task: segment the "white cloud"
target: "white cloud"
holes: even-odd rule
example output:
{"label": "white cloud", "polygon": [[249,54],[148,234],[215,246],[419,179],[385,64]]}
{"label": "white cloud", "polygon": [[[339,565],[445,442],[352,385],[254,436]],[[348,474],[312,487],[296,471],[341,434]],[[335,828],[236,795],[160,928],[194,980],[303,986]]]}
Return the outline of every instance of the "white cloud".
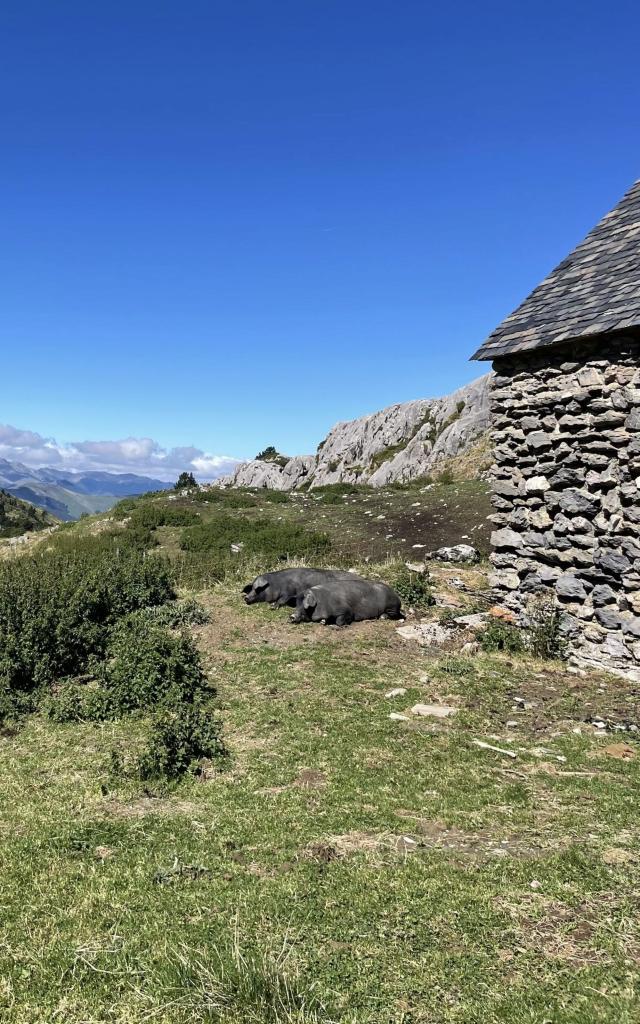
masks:
{"label": "white cloud", "polygon": [[145,475],[172,482],[182,471],[192,471],[198,480],[209,480],[228,472],[237,464],[238,460],[228,456],[210,454],[190,445],[167,449],[151,438],[128,438],[112,441],[76,441],[63,444],[34,432],[0,424],[0,459],[21,463],[30,468],[50,467],[69,471],[96,471]]}

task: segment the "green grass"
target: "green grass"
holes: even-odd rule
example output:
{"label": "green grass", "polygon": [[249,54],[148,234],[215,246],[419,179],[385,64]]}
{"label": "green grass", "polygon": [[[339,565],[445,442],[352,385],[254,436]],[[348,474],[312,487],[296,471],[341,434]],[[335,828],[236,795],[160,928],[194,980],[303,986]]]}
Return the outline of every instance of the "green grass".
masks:
{"label": "green grass", "polygon": [[[59,726],[33,715],[21,732],[0,740],[0,810],[2,895],[0,1007],[3,1021],[136,1022],[346,1021],[352,1024],[399,1022],[634,1022],[639,962],[637,816],[638,761],[607,758],[582,722],[602,683],[616,708],[635,698],[623,682],[566,676],[564,668],[490,658],[434,657],[398,642],[392,623],[367,624],[344,631],[289,624],[286,614],[244,607],[234,593],[219,587],[204,597],[213,620],[194,633],[219,691],[230,767],[203,780],[151,789],[110,776],[109,751],[135,743],[131,723]],[[457,717],[446,721],[390,721],[389,713],[438,696],[459,706]],[[502,745],[513,739],[516,762],[472,746],[474,736]],[[511,710],[514,693],[537,705],[520,713]],[[407,695],[387,700],[386,691],[401,683]],[[518,731],[506,729],[510,717],[518,717]]]}
{"label": "green grass", "polygon": [[[519,653],[462,653],[463,636],[445,654],[401,640],[391,622],[362,623],[343,630],[290,623],[287,611],[244,605],[238,590],[260,565],[257,554],[242,556],[222,582],[199,585],[198,600],[209,613],[183,614],[174,604],[147,616],[189,630],[218,699],[213,710],[228,757],[202,760],[199,774],[176,782],[139,781],[133,773],[115,774],[113,752],[127,765],[149,737],[145,718],[61,724],[37,713],[0,732],[0,1020],[5,1024],[333,1024],[636,1024],[640,971],[638,795],[640,750],[635,733],[596,737],[589,720],[600,715],[613,725],[640,721],[637,685],[604,676],[570,674],[563,663],[539,662]],[[410,526],[450,543],[484,519],[480,486],[436,485],[425,490],[338,493],[327,502],[312,493],[275,505],[257,493],[235,513],[245,528],[269,515],[275,524],[329,533],[335,559],[395,554],[390,521]],[[153,512],[143,516],[160,552],[182,566],[179,542],[191,516]],[[481,589],[483,569],[432,565],[432,591],[466,598],[445,581],[461,575],[472,593]],[[209,528],[224,511],[224,498],[209,506],[193,497],[170,505],[197,511]],[[97,523],[86,520],[54,541],[65,551],[88,542]],[[440,701],[457,708],[455,716],[441,720],[412,716],[412,705]],[[474,738],[517,753],[515,759],[473,745]],[[398,565],[367,563],[362,571],[394,575]],[[108,551],[129,527],[98,535]],[[628,746],[626,759],[613,756],[620,744]],[[391,711],[407,714],[407,721],[389,719]],[[386,698],[398,686],[407,693]],[[206,560],[207,550],[188,554]]]}

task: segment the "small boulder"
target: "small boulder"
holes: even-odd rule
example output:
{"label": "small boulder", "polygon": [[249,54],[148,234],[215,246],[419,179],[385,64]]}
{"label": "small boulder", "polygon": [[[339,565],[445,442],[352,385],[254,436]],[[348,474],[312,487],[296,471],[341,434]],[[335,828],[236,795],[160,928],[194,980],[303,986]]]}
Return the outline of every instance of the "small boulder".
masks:
{"label": "small boulder", "polygon": [[473,546],[466,544],[460,544],[441,548],[429,553],[428,558],[449,562],[477,562],[480,557],[479,552]]}
{"label": "small boulder", "polygon": [[455,714],[457,709],[451,706],[436,704],[424,704],[418,703],[411,708],[411,713],[416,716],[425,717],[445,718]]}

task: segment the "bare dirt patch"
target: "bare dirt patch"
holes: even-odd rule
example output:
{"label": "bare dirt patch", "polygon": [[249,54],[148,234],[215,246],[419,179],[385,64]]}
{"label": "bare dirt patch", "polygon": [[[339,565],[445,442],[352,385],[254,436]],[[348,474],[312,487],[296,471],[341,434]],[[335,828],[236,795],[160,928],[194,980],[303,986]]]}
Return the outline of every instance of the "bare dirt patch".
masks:
{"label": "bare dirt patch", "polygon": [[540,896],[529,897],[525,895],[521,904],[517,908],[509,907],[516,929],[516,942],[521,949],[549,959],[579,966],[592,965],[604,965],[611,962],[610,955],[596,941],[597,911],[587,903],[572,907],[553,900],[547,900]]}
{"label": "bare dirt patch", "polygon": [[196,804],[187,800],[159,798],[147,796],[142,796],[128,801],[110,800],[101,805],[108,815],[117,818],[142,818],[147,816],[156,815],[168,816],[177,815],[193,816],[197,813],[198,809]]}
{"label": "bare dirt patch", "polygon": [[412,822],[411,830],[418,840],[421,848],[445,850],[453,855],[480,861],[485,861],[498,857],[509,857],[521,859],[537,858],[545,851],[543,845],[528,839],[512,836],[499,838],[485,830],[470,833],[418,815],[414,811],[398,810],[397,815]]}

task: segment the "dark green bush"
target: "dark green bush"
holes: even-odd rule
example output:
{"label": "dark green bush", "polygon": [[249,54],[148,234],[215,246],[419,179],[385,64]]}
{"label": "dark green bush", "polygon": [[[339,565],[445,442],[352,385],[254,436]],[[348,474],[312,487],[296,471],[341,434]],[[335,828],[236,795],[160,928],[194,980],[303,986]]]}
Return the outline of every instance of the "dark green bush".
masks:
{"label": "dark green bush", "polygon": [[307,530],[299,525],[265,519],[258,519],[253,521],[221,514],[208,522],[186,529],[182,534],[181,547],[186,552],[209,552],[217,555],[221,562],[228,562],[232,559],[231,544],[243,543],[243,555],[260,554],[267,562],[280,558],[318,556],[326,553],[330,547],[329,537],[325,534]]}
{"label": "dark green bush", "polygon": [[200,491],[197,497],[197,501],[219,505],[224,508],[247,508],[256,507],[257,503],[256,497],[252,494],[239,490],[233,489],[211,488],[210,490]]}
{"label": "dark green bush", "polygon": [[147,504],[142,504],[133,510],[131,514],[131,523],[127,530],[137,527],[141,527],[150,530],[165,526],[183,527],[197,524],[200,518],[198,513],[191,508],[165,502],[156,502]]}
{"label": "dark green bush", "polygon": [[287,492],[270,489],[265,489],[258,492],[257,497],[258,504],[265,502],[272,504],[285,504],[289,502],[289,495]]}
{"label": "dark green bush", "polygon": [[206,688],[206,681],[198,652],[190,636],[184,633],[176,634],[149,621],[139,614],[134,614],[120,621],[113,631],[106,653],[106,659],[99,671],[100,682],[112,703],[114,714],[121,715],[137,710],[154,708],[161,704],[173,706],[191,701]]}
{"label": "dark green bush", "polygon": [[106,653],[106,661],[95,665],[95,678],[64,680],[53,688],[43,707],[50,718],[58,722],[81,721],[99,721],[118,718],[136,711],[155,711],[160,707],[184,707],[206,695],[211,697],[214,691],[207,686],[197,649],[188,635],[171,633],[165,626],[153,623],[144,611],[133,613],[119,622],[114,629]]}
{"label": "dark green bush", "polygon": [[341,503],[345,497],[371,492],[372,488],[365,485],[338,483],[314,488],[311,492],[313,497],[323,504],[327,504],[332,505]]}
{"label": "dark green bush", "polygon": [[452,485],[455,481],[453,473],[451,469],[447,468],[442,471],[437,478],[437,482],[443,485]]}
{"label": "dark green bush", "polygon": [[435,599],[431,591],[430,581],[427,573],[420,573],[409,569],[405,565],[401,565],[396,570],[389,573],[388,583],[397,593],[405,607],[422,608],[435,604]]}
{"label": "dark green bush", "polygon": [[104,652],[110,629],[118,619],[134,610],[166,601],[174,596],[168,564],[163,560],[128,547],[112,551],[99,544],[80,546],[74,554],[56,551],[0,563],[0,679],[19,703],[19,693],[27,694],[62,677],[73,676],[83,671],[91,658]]}
{"label": "dark green bush", "polygon": [[142,780],[160,779],[175,779],[188,772],[196,770],[203,759],[214,760],[224,757],[226,752],[221,736],[221,723],[214,715],[210,706],[199,704],[187,704],[170,709],[163,709],[152,717],[147,745],[137,762],[137,773]]}
{"label": "dark green bush", "polygon": [[59,723],[80,722],[99,722],[117,717],[111,695],[102,687],[93,682],[88,685],[72,679],[62,681],[44,700],[42,710],[52,720]]}
{"label": "dark green bush", "polygon": [[492,620],[480,635],[480,642],[483,650],[490,653],[501,652],[512,654],[522,653],[525,649],[525,644],[522,630],[516,626],[499,620]]}

